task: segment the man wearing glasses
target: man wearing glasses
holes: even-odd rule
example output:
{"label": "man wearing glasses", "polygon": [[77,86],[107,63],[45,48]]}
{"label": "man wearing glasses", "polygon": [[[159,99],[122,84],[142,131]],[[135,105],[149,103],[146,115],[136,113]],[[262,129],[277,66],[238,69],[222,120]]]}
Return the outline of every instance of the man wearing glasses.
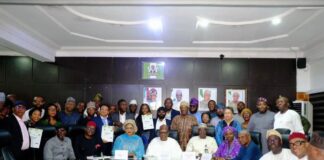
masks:
{"label": "man wearing glasses", "polygon": [[30,156],[29,148],[30,144],[29,134],[26,126],[22,119],[24,114],[26,110],[26,103],[22,101],[16,101],[14,106],[12,110],[13,110],[13,114],[6,119],[5,126],[6,130],[8,130],[13,138],[9,146],[8,147],[9,150],[13,155],[16,160],[25,159]]}
{"label": "man wearing glasses", "polygon": [[306,160],[308,159],[306,154],[307,150],[307,145],[308,145],[306,137],[303,133],[297,132],[293,132],[289,137],[289,145],[292,153],[298,158],[295,159],[302,160]]}
{"label": "man wearing glasses", "polygon": [[92,156],[96,155],[99,156],[100,154],[100,145],[98,140],[95,136],[96,127],[96,123],[93,121],[89,121],[86,125],[86,127],[83,135],[78,136],[76,139],[74,146],[74,151],[77,159],[80,160],[86,160],[87,158],[87,156]]}

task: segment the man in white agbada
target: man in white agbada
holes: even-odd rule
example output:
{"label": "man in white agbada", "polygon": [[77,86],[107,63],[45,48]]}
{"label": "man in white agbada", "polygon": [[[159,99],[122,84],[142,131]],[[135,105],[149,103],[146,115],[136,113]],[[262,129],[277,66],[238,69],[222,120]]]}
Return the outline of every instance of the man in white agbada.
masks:
{"label": "man in white agbada", "polygon": [[198,131],[199,135],[197,136],[192,137],[189,141],[186,150],[186,152],[195,152],[197,156],[201,156],[202,154],[207,153],[211,154],[215,153],[218,147],[217,145],[214,137],[207,136],[207,125],[202,123],[201,123],[198,128]]}
{"label": "man in white agbada", "polygon": [[276,115],[275,113],[274,122],[274,129],[281,128],[289,129],[290,131],[290,133],[297,132],[304,133],[303,127],[301,121],[301,119],[299,115],[296,111],[289,109],[288,110],[289,104],[288,98],[280,96],[277,100],[276,103],[277,108],[278,106],[279,111]]}
{"label": "man in white agbada", "polygon": [[166,125],[161,125],[160,128],[159,133],[160,131],[159,137],[154,138],[149,144],[146,152],[146,156],[148,160],[176,160],[181,159],[182,151],[177,141],[172,138],[168,137],[169,131],[168,126]]}
{"label": "man in white agbada", "polygon": [[267,133],[266,138],[267,136],[267,141],[268,147],[270,151],[262,156],[260,159],[261,160],[291,160],[295,159],[295,156],[291,153],[290,149],[282,148],[282,139],[281,135],[278,131],[274,130],[268,130]]}

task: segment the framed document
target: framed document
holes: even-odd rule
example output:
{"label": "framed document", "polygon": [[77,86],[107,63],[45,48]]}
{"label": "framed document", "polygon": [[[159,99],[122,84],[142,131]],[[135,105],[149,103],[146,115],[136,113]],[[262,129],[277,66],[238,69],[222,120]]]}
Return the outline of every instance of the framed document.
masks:
{"label": "framed document", "polygon": [[154,79],[163,80],[164,78],[164,67],[165,63],[163,62],[142,62],[142,79]]}
{"label": "framed document", "polygon": [[196,160],[196,153],[194,152],[183,152],[182,155],[182,160]]}
{"label": "framed document", "polygon": [[202,111],[206,111],[210,110],[208,108],[208,103],[210,100],[214,100],[217,104],[217,88],[198,88],[198,95],[199,105],[199,109],[197,110]]}
{"label": "framed document", "polygon": [[114,159],[123,160],[128,160],[128,150],[115,150],[115,154]]}
{"label": "framed document", "polygon": [[43,131],[42,129],[32,128],[28,128],[28,130],[30,137],[30,147],[33,148],[39,148],[40,144]]}
{"label": "framed document", "polygon": [[246,97],[247,91],[247,89],[226,89],[225,94],[225,98],[226,106],[232,107],[234,111],[234,113],[235,113],[239,112],[237,110],[237,103],[240,102],[240,101],[245,103],[246,105],[247,99],[247,95]]}
{"label": "framed document", "polygon": [[109,142],[113,142],[114,135],[114,131],[113,126],[103,125],[102,128],[101,137],[103,141]]}
{"label": "framed document", "polygon": [[153,121],[153,117],[151,113],[150,115],[142,115],[143,130],[154,129]]}

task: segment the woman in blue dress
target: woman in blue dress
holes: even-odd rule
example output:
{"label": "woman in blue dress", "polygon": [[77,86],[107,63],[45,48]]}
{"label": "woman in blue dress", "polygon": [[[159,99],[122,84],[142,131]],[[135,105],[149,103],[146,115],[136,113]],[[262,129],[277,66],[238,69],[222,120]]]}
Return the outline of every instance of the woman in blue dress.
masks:
{"label": "woman in blue dress", "polygon": [[115,155],[115,151],[118,150],[128,150],[129,157],[140,159],[144,156],[144,145],[142,139],[142,138],[135,134],[137,131],[138,130],[136,124],[134,120],[129,119],[125,121],[125,122],[123,125],[123,129],[125,132],[125,133],[117,137],[114,143],[113,149],[112,151],[112,155]]}

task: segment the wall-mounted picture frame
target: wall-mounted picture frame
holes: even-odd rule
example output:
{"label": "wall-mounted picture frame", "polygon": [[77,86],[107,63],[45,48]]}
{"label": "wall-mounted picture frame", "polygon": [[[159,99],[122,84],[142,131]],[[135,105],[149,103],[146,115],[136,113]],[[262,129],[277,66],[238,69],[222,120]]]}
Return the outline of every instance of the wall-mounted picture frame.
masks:
{"label": "wall-mounted picture frame", "polygon": [[143,103],[149,104],[151,111],[155,111],[160,107],[162,106],[162,88],[160,87],[144,87],[143,90]]}
{"label": "wall-mounted picture frame", "polygon": [[189,88],[172,88],[171,95],[172,96],[170,96],[173,102],[173,109],[178,110],[176,111],[180,111],[180,103],[183,101],[189,102],[190,99]]}
{"label": "wall-mounted picture frame", "polygon": [[148,79],[148,80],[152,79],[160,80],[164,80],[164,69],[165,63],[163,62],[142,62],[142,79]]}
{"label": "wall-mounted picture frame", "polygon": [[232,107],[234,111],[234,113],[238,113],[237,108],[237,103],[241,101],[245,103],[246,105],[247,99],[247,89],[243,88],[244,89],[226,89],[225,92],[225,98],[226,106]]}
{"label": "wall-mounted picture frame", "polygon": [[198,94],[199,106],[198,111],[206,111],[210,110],[208,108],[208,103],[210,100],[214,100],[217,104],[217,88],[198,88]]}

